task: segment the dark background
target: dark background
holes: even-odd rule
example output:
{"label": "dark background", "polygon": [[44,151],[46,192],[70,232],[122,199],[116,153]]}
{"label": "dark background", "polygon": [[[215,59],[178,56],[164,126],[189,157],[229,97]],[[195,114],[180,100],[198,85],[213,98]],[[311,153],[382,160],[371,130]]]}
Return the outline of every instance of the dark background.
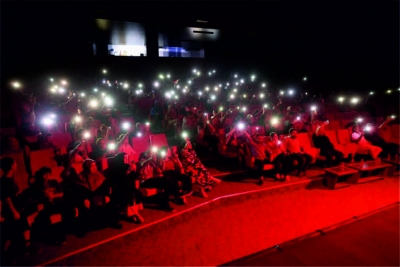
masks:
{"label": "dark background", "polygon": [[[396,90],[399,86],[399,1],[299,1],[219,2],[157,1],[103,2],[57,2],[45,1],[41,2],[1,1],[1,70],[3,87],[10,78],[43,77],[59,73],[84,78],[99,72],[99,68],[106,67],[125,76],[154,75],[159,71],[170,69],[183,71],[194,66],[216,67],[220,70],[262,73],[268,80],[280,85],[289,85],[301,82],[302,77],[308,76],[309,86],[317,90],[342,91],[384,91],[390,88]],[[94,18],[103,18],[144,23],[148,32],[148,58],[130,58],[99,56],[92,56],[92,42],[96,42]],[[157,28],[161,25],[165,27],[194,27],[198,26],[221,29],[221,38],[218,43],[205,43],[205,59],[183,59],[157,58]],[[207,24],[196,24],[197,19],[208,20]]]}

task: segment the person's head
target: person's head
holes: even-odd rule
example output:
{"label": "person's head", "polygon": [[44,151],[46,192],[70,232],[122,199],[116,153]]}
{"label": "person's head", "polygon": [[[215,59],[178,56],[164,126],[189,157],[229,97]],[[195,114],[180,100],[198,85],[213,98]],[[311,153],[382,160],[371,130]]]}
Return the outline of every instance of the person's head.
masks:
{"label": "person's head", "polygon": [[9,174],[13,175],[17,170],[17,166],[16,162],[13,158],[9,157],[5,157],[0,159],[0,168],[3,172],[5,175]]}
{"label": "person's head", "polygon": [[53,141],[53,135],[51,133],[47,133],[49,134],[46,134],[45,138],[45,142],[49,143],[50,145]]}
{"label": "person's head", "polygon": [[83,138],[84,129],[81,128],[77,130],[75,134],[75,139],[78,140],[82,140]]}
{"label": "person's head", "polygon": [[107,144],[106,141],[102,138],[98,138],[96,142],[96,146],[97,145],[99,149],[104,150],[108,149],[107,148]]}
{"label": "person's head", "polygon": [[290,137],[294,139],[297,138],[297,130],[293,128],[292,127],[289,131]]}
{"label": "person's head", "polygon": [[259,144],[263,143],[264,138],[263,137],[261,134],[256,134],[254,138],[256,143],[260,143]]}
{"label": "person's head", "polygon": [[277,133],[273,132],[271,132],[270,135],[271,140],[275,142],[279,140]]}
{"label": "person's head", "polygon": [[52,172],[52,169],[48,167],[45,166],[36,171],[34,176],[36,185],[37,184],[42,184],[46,181],[50,179],[50,176]]}
{"label": "person's head", "polygon": [[83,172],[88,173],[95,173],[97,172],[97,168],[96,163],[94,160],[90,159],[85,159],[82,165]]}

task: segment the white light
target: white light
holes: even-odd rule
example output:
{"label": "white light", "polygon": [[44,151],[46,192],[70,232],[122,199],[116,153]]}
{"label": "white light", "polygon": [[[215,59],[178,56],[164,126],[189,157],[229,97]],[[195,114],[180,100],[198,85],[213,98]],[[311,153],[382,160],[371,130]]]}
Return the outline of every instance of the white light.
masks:
{"label": "white light", "polygon": [[234,77],[237,78],[237,74],[235,74]]}
{"label": "white light", "polygon": [[193,69],[193,73],[196,73],[198,71],[195,69]]}
{"label": "white light", "polygon": [[182,132],[182,137],[186,139],[188,137],[188,133],[186,132]]}
{"label": "white light", "polygon": [[244,93],[243,98],[246,98],[248,96],[245,94]]}
{"label": "white light", "polygon": [[268,104],[264,104],[263,107],[266,108],[268,107]]}
{"label": "white light", "polygon": [[107,70],[105,69],[104,68],[102,72],[105,74],[107,73]]}
{"label": "white light", "polygon": [[202,94],[203,93],[199,91],[198,93],[201,97]]}
{"label": "white light", "polygon": [[372,127],[368,125],[365,127],[365,131],[371,131],[372,129]]}
{"label": "white light", "polygon": [[244,83],[244,80],[242,79],[241,78],[240,83]]}
{"label": "white light", "polygon": [[220,88],[216,87],[214,89],[215,91],[219,91],[217,90]]}
{"label": "white light", "polygon": [[157,87],[159,87],[159,82],[157,80],[155,83],[154,81],[154,86]]}
{"label": "white light", "polygon": [[12,86],[17,89],[21,87],[21,84],[18,82],[14,82],[13,81]]}
{"label": "white light", "polygon": [[201,75],[201,72],[198,72],[196,73],[198,77],[199,76]]}
{"label": "white light", "polygon": [[142,135],[141,131],[140,133],[139,131],[137,134],[138,137],[141,137]]}
{"label": "white light", "polygon": [[67,82],[64,80],[62,80],[61,83],[63,85],[67,85]]}
{"label": "white light", "polygon": [[237,82],[234,84],[239,85],[239,83]]}
{"label": "white light", "polygon": [[220,108],[219,106],[219,110],[222,111],[223,109],[222,105]]}
{"label": "white light", "polygon": [[343,97],[339,97],[338,100],[339,102],[343,102],[345,98]]}
{"label": "white light", "polygon": [[182,92],[185,93],[188,91],[185,89],[183,89]]}
{"label": "white light", "polygon": [[219,87],[222,87],[222,84],[219,84]]}
{"label": "white light", "polygon": [[113,104],[113,99],[109,97],[105,97],[104,102],[106,106],[112,106]]}
{"label": "white light", "polygon": [[211,72],[208,72],[208,75],[211,76]]}
{"label": "white light", "polygon": [[76,116],[75,118],[75,122],[81,122],[82,120],[82,118],[80,116]]}
{"label": "white light", "polygon": [[242,107],[242,110],[245,111],[248,109],[246,107]]}
{"label": "white light", "polygon": [[353,104],[357,104],[359,100],[359,99],[354,97],[354,98],[351,99],[351,103]]}
{"label": "white light", "polygon": [[104,97],[105,95],[104,91],[101,95]]}
{"label": "white light", "polygon": [[188,84],[191,84],[191,80],[190,81],[189,79]]}
{"label": "white light", "polygon": [[171,98],[171,94],[168,92],[165,93],[166,98]]}
{"label": "white light", "polygon": [[307,77],[305,77],[304,76],[303,81],[307,81]]}
{"label": "white light", "polygon": [[98,105],[98,101],[94,99],[93,99],[89,102],[89,106],[93,108],[96,108]]}
{"label": "white light", "polygon": [[151,124],[148,122],[146,122],[145,125],[148,126]]}
{"label": "white light", "polygon": [[235,97],[234,93],[233,95],[232,93],[230,96],[231,99],[234,99]]}
{"label": "white light", "polygon": [[170,74],[167,74],[167,78],[170,78]]}
{"label": "white light", "polygon": [[317,109],[317,107],[315,106],[311,106],[311,111],[316,111]]}
{"label": "white light", "polygon": [[357,122],[362,122],[363,120],[363,118],[359,118],[358,117]]}
{"label": "white light", "polygon": [[125,130],[128,130],[130,127],[131,126],[129,122],[125,122],[122,124],[122,128]]}
{"label": "white light", "polygon": [[229,86],[229,83],[225,84],[228,86]]}
{"label": "white light", "polygon": [[55,80],[52,78],[50,78],[50,81],[53,82]]}
{"label": "white light", "polygon": [[395,115],[391,115],[391,118],[394,119],[397,117]]}
{"label": "white light", "polygon": [[387,90],[387,93],[390,94],[392,92],[389,88],[389,90]]}
{"label": "white light", "polygon": [[129,84],[127,83],[124,84],[124,89],[127,89],[129,86]]}
{"label": "white light", "polygon": [[102,83],[105,84],[106,82],[107,81],[103,80]]}
{"label": "white light", "polygon": [[164,77],[161,73],[159,76],[160,79],[164,79]]}
{"label": "white light", "polygon": [[50,114],[51,119],[52,118],[56,118],[56,115],[54,114]]}
{"label": "white light", "polygon": [[208,91],[209,91],[209,87],[205,87],[205,90]]}
{"label": "white light", "polygon": [[211,95],[211,100],[215,100],[216,98],[216,96],[215,95]]}
{"label": "white light", "polygon": [[289,90],[289,95],[293,95],[294,91],[293,90]]}
{"label": "white light", "polygon": [[65,89],[64,88],[60,88],[58,89],[59,93],[63,94],[64,92],[65,94]]}
{"label": "white light", "polygon": [[107,85],[109,85],[110,88],[112,85],[111,83]]}
{"label": "white light", "polygon": [[253,75],[252,74],[251,79],[255,79],[255,75]]}
{"label": "white light", "polygon": [[233,89],[234,92],[238,92],[237,91],[236,87],[235,89]]}
{"label": "white light", "polygon": [[108,144],[109,151],[110,150],[115,150],[116,149],[116,145],[113,143],[112,143]]}
{"label": "white light", "polygon": [[298,115],[296,119],[299,120],[300,120],[300,117]]}
{"label": "white light", "polygon": [[375,93],[372,91],[368,94],[373,95]]}
{"label": "white light", "polygon": [[85,97],[85,93],[81,93],[81,97]]}
{"label": "white light", "polygon": [[271,120],[271,124],[274,125],[275,125],[280,121],[276,118],[272,118]]}
{"label": "white light", "polygon": [[164,157],[166,156],[166,150],[165,152],[164,150],[160,152],[161,156]]}
{"label": "white light", "polygon": [[400,91],[400,88],[398,88],[398,91]]}
{"label": "white light", "polygon": [[178,90],[180,87],[178,84],[177,86]]}
{"label": "white light", "polygon": [[216,70],[213,70],[213,73],[216,73]]}
{"label": "white light", "polygon": [[279,94],[284,95],[284,92],[282,91],[279,92],[281,93]]}
{"label": "white light", "polygon": [[89,139],[91,135],[90,134],[89,132],[84,132],[83,136],[85,139]]}
{"label": "white light", "polygon": [[94,92],[98,92],[98,89],[96,88],[93,89]]}
{"label": "white light", "polygon": [[142,86],[141,82],[140,84],[139,82],[138,87],[141,88]]}
{"label": "white light", "polygon": [[237,125],[237,127],[240,131],[241,130],[245,129],[245,124],[241,122],[240,121]]}
{"label": "white light", "polygon": [[262,93],[260,93],[260,98],[264,98],[264,94]]}
{"label": "white light", "polygon": [[264,83],[262,83],[262,87],[266,87],[266,84]]}

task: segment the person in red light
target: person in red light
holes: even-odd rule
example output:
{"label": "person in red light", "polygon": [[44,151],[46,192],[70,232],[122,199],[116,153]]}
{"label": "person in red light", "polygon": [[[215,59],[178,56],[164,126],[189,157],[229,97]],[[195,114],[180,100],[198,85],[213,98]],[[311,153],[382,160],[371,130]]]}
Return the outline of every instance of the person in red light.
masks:
{"label": "person in red light", "polygon": [[297,132],[294,128],[289,130],[290,137],[286,137],[284,140],[284,144],[289,156],[292,160],[296,160],[298,163],[298,171],[297,175],[300,176],[305,176],[308,168],[312,160],[312,156],[308,155],[309,154],[304,153],[304,148],[300,146],[299,142],[297,138]]}

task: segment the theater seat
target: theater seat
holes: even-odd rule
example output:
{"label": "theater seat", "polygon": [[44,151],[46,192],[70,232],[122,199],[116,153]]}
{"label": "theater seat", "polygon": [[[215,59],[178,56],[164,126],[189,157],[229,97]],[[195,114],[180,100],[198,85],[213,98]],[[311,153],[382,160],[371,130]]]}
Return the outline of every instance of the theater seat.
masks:
{"label": "theater seat", "polygon": [[150,144],[151,146],[155,146],[159,148],[165,146],[169,147],[166,135],[164,134],[153,134],[155,135],[150,135]]}
{"label": "theater seat", "polygon": [[150,145],[149,144],[148,138],[144,137],[133,137],[131,140],[132,147],[139,155],[149,149]]}
{"label": "theater seat", "polygon": [[312,146],[311,139],[308,133],[298,133],[297,136],[298,140],[300,144],[304,149],[304,152],[312,157],[312,159],[311,163],[315,163],[317,159],[319,152],[319,150]]}
{"label": "theater seat", "polygon": [[393,143],[400,145],[400,124],[393,124],[392,126],[391,124],[392,136],[390,142]]}
{"label": "theater seat", "polygon": [[350,134],[348,129],[340,129],[342,130],[338,130],[337,133],[339,144],[343,145],[344,149],[346,153],[343,154],[348,155],[350,155],[355,156],[355,155],[357,151],[357,146],[356,144],[351,142],[350,138]]}
{"label": "theater seat", "polygon": [[41,168],[45,166],[52,168],[57,166],[57,163],[54,159],[55,155],[54,154],[54,150],[52,149],[42,149],[44,150],[39,150],[31,151],[30,154],[30,158],[29,156],[31,168],[33,174]]}

